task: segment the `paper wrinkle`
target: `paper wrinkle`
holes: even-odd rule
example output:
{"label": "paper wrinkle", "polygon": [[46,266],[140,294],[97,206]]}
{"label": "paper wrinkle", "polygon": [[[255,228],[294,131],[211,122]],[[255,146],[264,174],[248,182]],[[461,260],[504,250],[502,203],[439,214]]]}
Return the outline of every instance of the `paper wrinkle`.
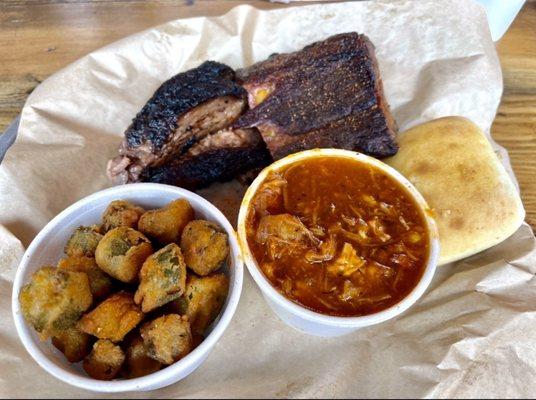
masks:
{"label": "paper wrinkle", "polygon": [[8,283],[12,282],[18,265],[24,252],[24,248],[19,240],[7,229],[3,226],[0,225],[0,243],[2,243],[0,250],[1,269],[0,270],[0,278]]}
{"label": "paper wrinkle", "polygon": [[511,344],[512,340],[520,340],[521,336],[526,334],[530,326],[525,323],[530,320],[534,324],[534,313],[530,312],[521,319],[521,313],[503,326],[499,326],[496,331],[491,334],[487,342],[478,348],[470,362],[461,361],[457,364],[451,360],[445,361],[445,366],[452,362],[451,368],[457,370],[457,373],[449,374],[448,378],[442,381],[433,395],[444,397],[476,397],[474,393],[474,385],[483,387],[481,393],[486,393],[492,397],[522,397],[527,395],[527,388],[532,387],[526,379],[533,373],[534,367],[533,358],[536,354],[532,346],[523,343]]}
{"label": "paper wrinkle", "polygon": [[[292,51],[336,33],[355,31],[367,34],[374,43],[387,98],[401,130],[439,116],[458,114],[474,120],[488,135],[502,92],[502,75],[483,9],[470,0],[401,1],[352,2],[261,11],[243,5],[220,17],[178,20],[140,33],[93,52],[50,77],[33,92],[23,110],[18,139],[0,166],[0,289],[5,294],[0,301],[0,369],[0,397],[125,397],[121,395],[100,396],[71,387],[46,374],[28,355],[17,338],[11,315],[11,283],[24,249],[49,220],[78,199],[109,186],[105,173],[106,161],[116,155],[121,136],[131,120],[163,81],[210,58],[239,69],[274,53]],[[249,274],[245,273],[244,288],[234,319],[204,364],[184,381],[151,393],[129,393],[128,397],[238,397],[522,397],[536,393],[533,376],[536,363],[536,293],[534,289],[536,268],[536,242],[531,228],[525,223],[513,236],[500,245],[462,261],[439,268],[429,290],[417,304],[398,318],[335,340],[306,336],[285,325],[272,313]],[[200,190],[201,195],[217,205],[234,224],[244,187],[235,181]],[[509,173],[513,176],[506,151],[493,143]]]}

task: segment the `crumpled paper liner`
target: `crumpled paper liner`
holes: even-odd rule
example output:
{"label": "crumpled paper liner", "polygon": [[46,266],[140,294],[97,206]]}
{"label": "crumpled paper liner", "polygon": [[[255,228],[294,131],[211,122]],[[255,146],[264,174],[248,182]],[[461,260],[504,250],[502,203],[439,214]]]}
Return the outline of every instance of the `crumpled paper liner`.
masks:
{"label": "crumpled paper liner", "polygon": [[[115,155],[123,131],[143,104],[166,78],[211,58],[240,68],[274,53],[296,50],[311,42],[339,32],[356,31],[367,34],[375,44],[386,94],[401,130],[439,116],[462,115],[473,120],[488,133],[502,93],[501,72],[483,9],[470,0],[402,1],[346,2],[260,12],[249,6],[238,7],[222,17],[178,20],[124,39],[83,58],[46,80],[32,93],[24,109],[18,138],[0,166],[0,285],[4,295],[0,301],[0,395],[7,397],[85,397],[93,395],[62,383],[46,373],[29,357],[17,337],[11,316],[11,284],[24,247],[51,218],[78,199],[109,185],[105,175],[106,161]],[[242,297],[233,321],[204,364],[184,381],[152,393],[132,393],[129,397],[467,397],[521,397],[536,394],[533,372],[536,367],[536,294],[534,276],[536,269],[536,239],[527,224],[503,244],[453,265],[440,268],[429,290],[415,306],[394,320],[342,338],[328,339],[306,336],[284,325],[269,309],[247,272]],[[202,190],[201,194],[223,209],[233,222],[243,189],[236,181]],[[510,172],[507,153],[495,146]]]}

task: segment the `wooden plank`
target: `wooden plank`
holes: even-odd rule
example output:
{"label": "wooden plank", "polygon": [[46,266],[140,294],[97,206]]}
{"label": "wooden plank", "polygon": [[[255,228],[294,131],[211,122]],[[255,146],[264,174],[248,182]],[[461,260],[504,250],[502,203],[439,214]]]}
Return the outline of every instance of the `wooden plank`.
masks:
{"label": "wooden plank", "polygon": [[[135,1],[43,1],[1,0],[0,8],[0,132],[3,132],[10,122],[20,111],[28,94],[43,80],[51,74],[81,57],[103,46],[127,36],[174,19],[201,16],[220,15],[245,2],[236,0],[168,1],[149,2]],[[263,0],[256,0],[247,3],[262,9],[285,7],[280,4],[272,4]]]}
{"label": "wooden plank", "polygon": [[527,213],[526,221],[536,230],[536,1],[531,1],[525,5],[522,11],[506,35],[502,38],[497,47],[503,71],[504,83],[504,94],[496,118],[492,127],[492,135],[496,141],[505,147],[509,152],[513,168],[520,185],[521,194]]}

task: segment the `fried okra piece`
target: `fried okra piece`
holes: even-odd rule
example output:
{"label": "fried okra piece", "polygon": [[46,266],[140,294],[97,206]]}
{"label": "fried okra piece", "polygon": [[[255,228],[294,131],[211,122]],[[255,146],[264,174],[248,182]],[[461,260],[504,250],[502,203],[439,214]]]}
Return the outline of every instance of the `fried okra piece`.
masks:
{"label": "fried okra piece", "polygon": [[52,337],[52,343],[57,349],[63,353],[68,361],[74,363],[78,362],[84,359],[91,351],[92,337],[89,335],[81,331],[75,326],[64,330],[63,330]]}
{"label": "fried okra piece", "polygon": [[177,314],[165,315],[143,325],[140,330],[144,345],[150,357],[166,365],[172,364],[187,355],[192,350],[193,341],[189,322],[186,317],[182,317]]}
{"label": "fried okra piece", "polygon": [[229,287],[229,280],[222,272],[204,277],[198,277],[194,275],[189,275],[187,282],[185,295],[177,302],[178,306],[177,310],[188,317],[191,327],[192,333],[199,335],[203,335],[208,327],[219,314],[226,299]]}
{"label": "fried okra piece", "polygon": [[185,292],[186,278],[186,266],[180,249],[178,245],[171,243],[147,258],[142,267],[139,274],[140,284],[134,298],[136,304],[141,305],[143,313],[147,313],[181,296]]}
{"label": "fried okra piece", "polygon": [[94,309],[82,317],[78,323],[78,328],[84,332],[95,336],[100,339],[108,339],[114,342],[118,342],[122,340],[126,334],[136,327],[140,323],[144,316],[142,312],[134,302],[133,297],[130,293],[124,292],[119,292],[109,297],[101,303]]}
{"label": "fried okra piece", "polygon": [[93,346],[90,354],[84,359],[83,368],[90,377],[101,380],[110,380],[116,377],[120,370],[125,360],[125,355],[120,347],[108,340],[98,340]]}
{"label": "fried okra piece", "polygon": [[149,357],[148,353],[144,345],[143,340],[138,334],[128,343],[126,350],[126,358],[124,366],[124,372],[127,378],[134,378],[147,375],[157,371],[162,367],[160,362]]}
{"label": "fried okra piece", "polygon": [[75,230],[67,242],[64,251],[68,256],[76,257],[80,256],[93,257],[97,246],[102,237],[97,226],[93,225],[94,226],[80,226]]}
{"label": "fried okra piece", "polygon": [[131,228],[125,227],[118,227],[107,232],[97,247],[95,256],[98,266],[105,272],[114,278],[126,283],[135,283],[138,279],[138,273],[144,261],[153,251],[150,241],[141,233]]}
{"label": "fried okra piece", "polygon": [[183,232],[180,245],[185,259],[186,265],[193,271],[199,275],[204,276],[209,274],[220,268],[226,260],[229,253],[228,237],[225,231],[215,223],[203,220],[194,220],[187,224]]}
{"label": "fried okra piece", "polygon": [[89,279],[90,288],[94,301],[97,301],[108,296],[111,293],[113,284],[112,279],[98,267],[96,261],[93,257],[73,256],[62,259],[58,264],[59,269],[78,272],[85,272]]}
{"label": "fried okra piece", "polygon": [[50,266],[44,266],[34,273],[30,282],[23,287],[19,295],[20,306],[25,319],[33,326],[40,335],[41,339],[45,340],[75,325],[80,317],[93,303],[88,277],[85,273],[60,270]]}
{"label": "fried okra piece", "polygon": [[103,224],[103,228],[105,232],[118,227],[123,227],[136,228],[140,217],[145,211],[142,207],[137,206],[125,200],[115,200],[110,203],[106,209],[102,217]]}
{"label": "fried okra piece", "polygon": [[183,198],[173,201],[163,208],[145,212],[140,218],[138,222],[138,230],[163,245],[174,242],[179,243],[181,235],[186,225],[195,218],[195,213],[188,201]]}

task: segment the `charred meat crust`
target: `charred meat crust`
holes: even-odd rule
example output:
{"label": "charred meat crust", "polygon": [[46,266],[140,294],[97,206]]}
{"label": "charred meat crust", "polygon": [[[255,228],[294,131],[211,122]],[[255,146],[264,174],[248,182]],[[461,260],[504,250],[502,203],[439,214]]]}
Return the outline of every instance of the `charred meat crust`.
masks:
{"label": "charred meat crust", "polygon": [[234,179],[237,175],[258,167],[270,164],[272,160],[268,151],[257,130],[251,129],[243,132],[247,132],[249,138],[233,143],[217,143],[215,136],[229,134],[233,131],[223,131],[206,138],[206,142],[212,141],[213,143],[200,143],[192,148],[183,156],[170,161],[163,165],[146,169],[141,176],[141,181],[146,181],[176,185],[191,190],[199,189],[215,182],[224,182]]}
{"label": "charred meat crust", "polygon": [[164,83],[156,92],[135,118],[125,133],[125,137],[119,149],[119,155],[108,163],[107,174],[115,185],[139,181],[142,173],[148,168],[165,164],[169,161],[180,156],[205,137],[227,127],[241,115],[246,107],[246,91],[234,81],[234,71],[224,64],[208,61],[197,68],[177,75]]}
{"label": "charred meat crust", "polygon": [[153,152],[151,145],[147,143],[135,148],[129,148],[124,140],[121,145],[119,151],[119,156],[110,161],[108,165],[108,173],[112,181],[116,183],[137,182],[141,173],[145,168],[164,164],[170,159],[178,157],[185,153],[188,149],[207,136],[227,127],[239,117],[246,105],[244,100],[228,96],[223,96],[212,99],[196,107],[179,117],[178,127],[158,153]]}
{"label": "charred meat crust", "polygon": [[[337,148],[358,151],[379,158],[386,157],[391,154],[396,154],[398,147],[395,141],[389,136],[380,131],[371,130],[371,122],[366,120],[371,117],[369,115],[365,120],[358,114],[343,120],[339,120],[317,129],[299,135],[288,135],[284,133],[276,134],[273,140],[265,139],[270,151],[270,153],[275,160],[285,157],[286,155],[309,149],[318,148]],[[262,124],[258,124],[258,128],[265,134],[270,132],[273,127]],[[372,116],[374,120],[378,116]]]}
{"label": "charred meat crust", "polygon": [[273,55],[268,59],[236,73],[248,92],[249,103],[252,108],[240,117],[233,127],[237,128],[258,127],[274,160],[296,151],[316,147],[335,147],[360,151],[378,157],[386,157],[395,154],[398,148],[395,138],[397,129],[384,96],[373,45],[366,36],[355,33],[347,33],[333,36],[323,41],[314,43],[295,53]]}
{"label": "charred meat crust", "polygon": [[[274,54],[264,61],[235,73],[230,67],[209,60],[196,68],[177,75],[164,83],[138,114],[126,132],[118,156],[108,163],[108,174],[115,184],[142,181],[157,182],[177,185],[190,189],[198,189],[215,181],[226,181],[252,170],[257,170],[273,161],[294,152],[317,147],[333,147],[360,151],[379,158],[396,154],[398,147],[395,139],[397,127],[383,94],[382,84],[373,46],[366,36],[354,32],[333,36],[323,41],[314,43],[297,52],[285,54]],[[245,111],[248,101],[251,109]]]}
{"label": "charred meat crust", "polygon": [[154,152],[162,148],[176,129],[179,117],[205,102],[216,97],[231,96],[238,98],[245,98],[246,94],[245,90],[234,82],[235,73],[231,68],[223,64],[212,61],[206,61],[197,68],[178,74],[161,85],[148,102],[136,116],[130,126],[125,133],[126,143],[128,147],[132,148],[140,146],[146,143],[150,143]]}

